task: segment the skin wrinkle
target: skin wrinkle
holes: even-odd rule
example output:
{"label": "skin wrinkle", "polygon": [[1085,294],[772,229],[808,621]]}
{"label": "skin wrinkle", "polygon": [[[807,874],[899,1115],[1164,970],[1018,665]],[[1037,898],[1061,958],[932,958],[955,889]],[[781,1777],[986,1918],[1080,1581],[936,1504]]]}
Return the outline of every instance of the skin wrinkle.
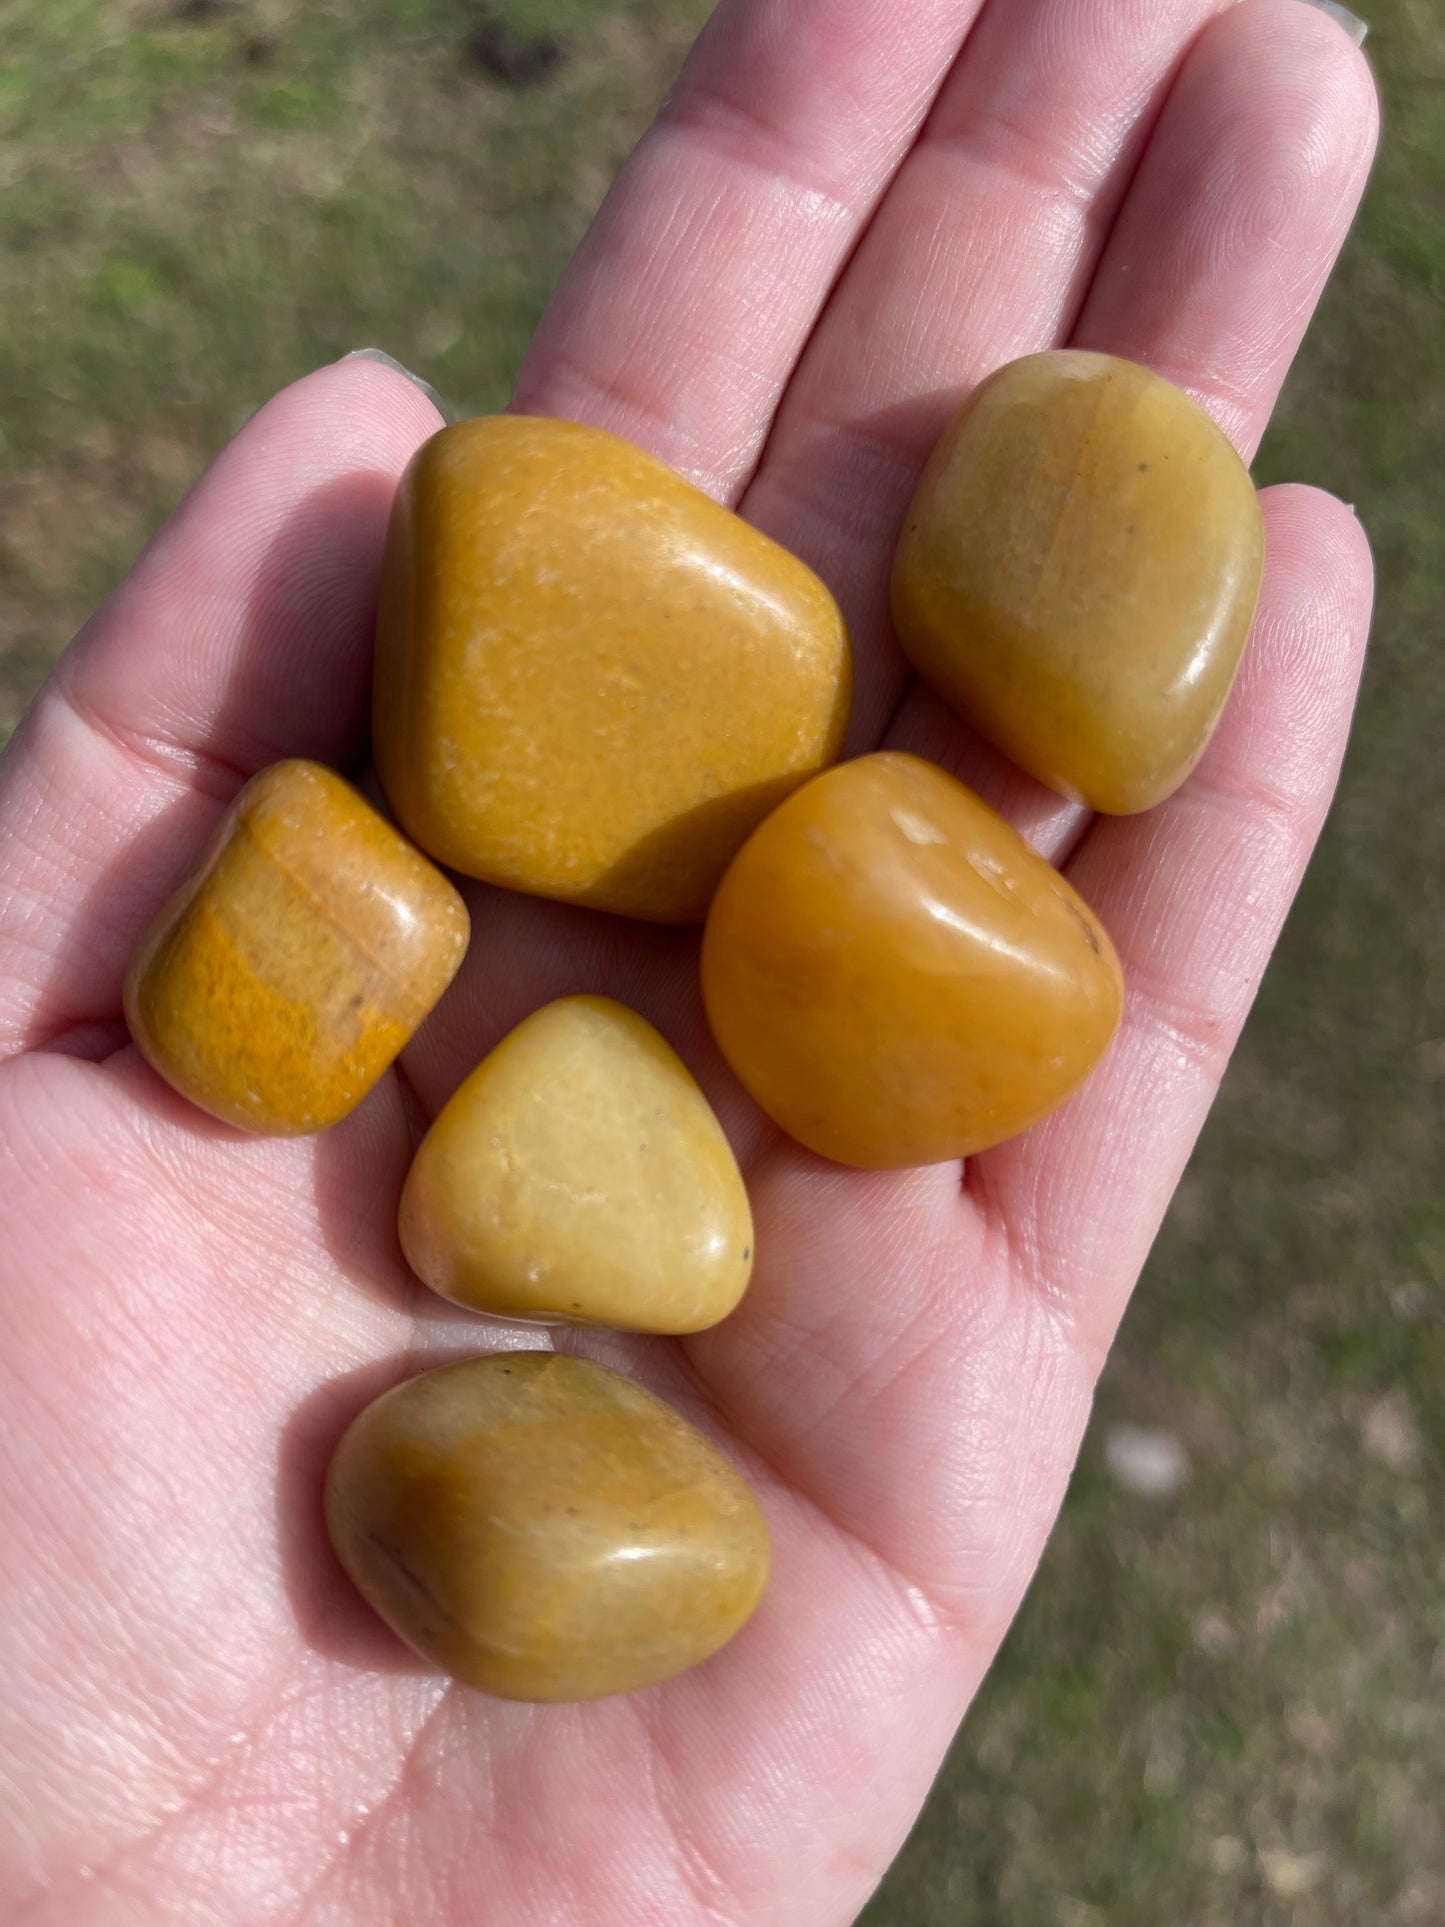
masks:
{"label": "skin wrinkle", "polygon": [[1317,834],[1319,813],[1315,797],[1304,797],[1282,784],[1257,779],[1252,781],[1246,798],[1222,780],[1207,777],[1192,784],[1190,800],[1200,805],[1203,812],[1216,820],[1235,821],[1242,827],[1254,816],[1262,817],[1271,840],[1279,840],[1302,862]]}
{"label": "skin wrinkle", "polygon": [[[966,162],[985,157],[988,166],[1047,206],[1057,204],[1069,226],[1082,225],[1082,218],[1091,210],[1106,156],[1079,155],[1080,164],[1075,170],[1065,152],[1061,168],[1060,151],[1048,140],[1048,130],[1033,132],[1010,124],[997,115],[977,114],[954,130],[936,129],[929,136],[929,151],[941,159],[956,158]],[[1131,131],[1132,121],[1124,120],[1120,132]],[[989,148],[996,145],[997,153],[990,155]]]}
{"label": "skin wrinkle", "polygon": [[317,1920],[316,1908],[332,1885],[363,1856],[371,1836],[383,1830],[419,1771],[418,1760],[435,1730],[447,1718],[449,1709],[462,1689],[444,1681],[435,1700],[402,1755],[396,1775],[380,1799],[370,1804],[361,1814],[350,1817],[343,1829],[348,1838],[313,1884],[301,1894],[293,1927],[308,1927]]}
{"label": "skin wrinkle", "polygon": [[747,1903],[732,1887],[714,1857],[710,1857],[683,1816],[680,1788],[683,1779],[654,1727],[648,1731],[645,1712],[639,1704],[636,1716],[651,1742],[648,1758],[648,1792],[650,1801],[672,1841],[685,1886],[698,1908],[696,1918],[703,1927],[750,1927]]}
{"label": "skin wrinkle", "polygon": [[852,179],[849,163],[857,164],[858,155],[843,151],[822,164],[807,163],[797,156],[785,133],[773,128],[758,112],[755,102],[734,102],[700,84],[678,92],[669,103],[658,125],[688,138],[697,150],[728,167],[759,175],[786,200],[796,198],[812,235],[820,215],[840,224],[850,222],[857,195],[866,189],[867,178]]}
{"label": "skin wrinkle", "polygon": [[[555,1848],[558,1841],[538,1831],[533,1810],[523,1793],[517,1800],[524,1808],[525,1825],[515,1827],[497,1812],[497,1823],[515,1851],[526,1859],[547,1907],[547,1918],[556,1917],[560,1927],[564,1921],[574,1921],[577,1927],[588,1927],[590,1904],[571,1870],[579,1859],[586,1868],[591,1842],[584,1837],[577,1841],[575,1858],[562,1869]],[[677,1916],[672,1911],[672,1896],[680,1884],[669,1871],[669,1889],[667,1893],[668,1914],[648,1908],[644,1919],[655,1919],[660,1927]],[[642,1702],[620,1703],[620,1710],[630,1714],[630,1725],[640,1732],[645,1732]],[[625,1754],[615,1745],[615,1759],[632,1759],[632,1749]],[[652,1771],[647,1762],[644,1773]]]}
{"label": "skin wrinkle", "polygon": [[248,772],[241,765],[204,748],[185,748],[179,741],[158,736],[134,735],[118,722],[113,723],[87,708],[82,682],[60,676],[53,685],[54,699],[70,710],[74,718],[94,736],[104,740],[142,768],[143,773],[177,783],[178,787],[200,794],[224,806],[247,779]]}
{"label": "skin wrinkle", "polygon": [[[989,1352],[989,1337],[1011,1327],[1010,1302],[1016,1282],[1005,1273],[995,1277],[989,1291],[995,1308],[981,1330],[975,1300],[958,1296],[955,1276],[938,1277],[934,1304],[944,1320],[942,1330],[935,1324],[911,1347],[899,1371],[887,1375],[874,1392],[875,1402],[881,1402],[885,1392],[898,1390],[898,1381],[913,1367],[929,1364],[944,1344],[950,1324],[960,1324],[966,1331],[965,1344],[977,1356]],[[902,1563],[853,1519],[827,1508],[829,1520],[887,1566],[899,1580],[928,1600],[930,1609],[958,1636],[978,1638],[980,1632],[976,1612],[960,1601],[945,1599],[937,1577],[926,1577]],[[805,1430],[809,1438],[820,1433],[833,1413],[846,1405],[856,1409],[857,1381],[841,1381],[821,1407],[809,1403]],[[804,1491],[811,1504],[825,1506],[810,1477],[805,1480],[803,1464],[797,1464],[791,1475],[795,1490]],[[770,1447],[765,1461],[775,1476],[781,1477],[783,1462]],[[691,1365],[693,1349],[703,1349],[704,1361],[699,1367],[706,1386],[706,1338],[687,1349]],[[870,1344],[862,1368],[871,1373],[876,1362],[876,1348]],[[755,1360],[750,1376],[760,1383],[774,1374],[758,1370]],[[951,1187],[937,1199],[939,1207],[956,1195]],[[848,1433],[857,1435],[857,1411],[853,1409]],[[1030,1571],[1042,1546],[1041,1538],[1030,1563]],[[900,1334],[897,1343],[901,1348],[907,1335]],[[784,1377],[792,1376],[784,1360]],[[1018,1377],[1016,1363],[1010,1373]]]}
{"label": "skin wrinkle", "polygon": [[[731,1851],[764,1832],[769,1839],[794,1840],[800,1832],[835,1865],[840,1865],[858,1885],[859,1899],[873,1881],[872,1864],[849,1851],[850,1840],[834,1843],[816,1832],[794,1776],[773,1774],[761,1783],[750,1778],[733,1811],[724,1844]],[[704,1818],[728,1795],[738,1776],[726,1728],[721,1733],[700,1707],[694,1710],[715,1737],[714,1760],[721,1777],[695,1789]],[[634,1703],[638,1713],[668,1758],[677,1757],[677,1745],[667,1735],[666,1715],[670,1713],[679,1729],[686,1723],[686,1714],[679,1715],[676,1704],[655,1698]],[[872,1757],[864,1741],[843,1768],[865,1791],[871,1780]],[[874,1640],[868,1650],[878,1657],[879,1703],[888,1704],[887,1679],[898,1665]],[[767,1905],[778,1897],[772,1886],[754,1881],[738,1888],[741,1898]],[[867,1565],[872,1556],[852,1542],[844,1541],[846,1557]],[[921,1618],[917,1624],[926,1638],[934,1638],[937,1628],[931,1618]],[[780,1708],[772,1701],[779,1717],[796,1720],[797,1715]],[[797,1864],[798,1846],[790,1849],[790,1864]],[[705,1689],[706,1674],[699,1680],[699,1692]],[[662,1917],[670,1924],[674,1915]],[[769,1909],[766,1918],[777,1918]]]}
{"label": "skin wrinkle", "polygon": [[[766,1474],[768,1485],[793,1495],[855,1548],[875,1571],[884,1574],[894,1589],[908,1598],[915,1594],[922,1596],[943,1625],[949,1624],[949,1615],[941,1603],[933,1598],[932,1590],[896,1563],[882,1548],[829,1508],[826,1500],[786,1474],[781,1465],[755,1440],[740,1440],[725,1417],[718,1396],[705,1371],[694,1356],[695,1345],[684,1339],[677,1345],[675,1357],[692,1395],[692,1405],[706,1410],[706,1434],[730,1453],[729,1457],[745,1456],[744,1472],[750,1483],[757,1483],[754,1466]],[[573,1333],[558,1333],[559,1337],[574,1337]]]}
{"label": "skin wrinkle", "polygon": [[[136,1837],[120,1845],[109,1856],[88,1864],[88,1871],[46,1883],[34,1896],[21,1902],[16,1927],[38,1914],[40,1908],[79,1894],[98,1894],[147,1857],[153,1859],[161,1845],[194,1818],[195,1812],[216,1804],[216,1796],[234,1766],[238,1749],[230,1737],[187,1788],[161,1808],[154,1821]],[[254,1736],[246,1750],[260,1750],[259,1742],[296,1696],[284,1683],[268,1696],[261,1714],[249,1724]],[[405,1772],[405,1758],[398,1779]]]}
{"label": "skin wrinkle", "polygon": [[[287,1807],[287,1796],[278,1792],[261,1792],[257,1794],[247,1794],[243,1788],[237,1788],[222,1798],[215,1798],[223,1784],[223,1774],[212,1791],[215,1805],[228,1817],[249,1811],[276,1811]],[[385,1808],[397,1793],[397,1787],[405,1777],[416,1747],[416,1735],[403,1752],[403,1764],[377,1800],[372,1801],[372,1809]],[[279,1723],[279,1715],[288,1711],[298,1703],[305,1704],[310,1697],[319,1702],[329,1702],[330,1694],[327,1682],[318,1682],[313,1694],[301,1692],[280,1705],[275,1723]],[[420,1722],[420,1730],[424,1731],[432,1724],[449,1689],[437,1682],[434,1701]],[[328,1847],[333,1841],[340,1849],[329,1857],[329,1867],[341,1867],[349,1855],[349,1847],[328,1829]],[[285,1918],[292,1919],[293,1896],[275,1896],[268,1891],[268,1901],[275,1897],[285,1908]],[[198,1858],[204,1856],[202,1863],[210,1863],[211,1845],[198,1843]],[[246,1773],[245,1758],[237,1760],[234,1756],[229,1762],[241,1773]],[[309,1877],[298,1886],[304,1901],[304,1893],[312,1884]],[[268,1905],[267,1916],[272,1918],[272,1908]],[[324,1885],[325,1876],[315,1885]],[[237,1748],[237,1754],[243,1754],[242,1748]],[[310,1875],[310,1862],[305,1871]],[[344,1826],[340,1833],[348,1833]]]}
{"label": "skin wrinkle", "polygon": [[[723,11],[707,29],[657,122],[660,128],[721,124],[740,136],[745,146],[760,149],[782,180],[794,180],[840,201],[856,201],[883,183],[922,117],[923,105],[934,94],[934,86],[911,84],[906,59],[885,77],[895,83],[895,93],[871,105],[861,91],[847,85],[847,74],[875,72],[872,31],[878,16],[907,9],[881,7],[869,0],[851,7],[852,18],[833,0],[832,5]],[[736,38],[727,63],[707,62],[711,36],[729,19],[753,19],[768,24]],[[944,33],[960,39],[976,7],[956,13],[950,30],[945,9],[924,7],[916,10],[926,31],[899,46],[918,57],[914,50],[926,33],[931,15]],[[820,60],[826,56],[836,62],[844,84],[830,81],[825,111],[821,95],[814,102]],[[747,85],[737,77],[746,69]]]}

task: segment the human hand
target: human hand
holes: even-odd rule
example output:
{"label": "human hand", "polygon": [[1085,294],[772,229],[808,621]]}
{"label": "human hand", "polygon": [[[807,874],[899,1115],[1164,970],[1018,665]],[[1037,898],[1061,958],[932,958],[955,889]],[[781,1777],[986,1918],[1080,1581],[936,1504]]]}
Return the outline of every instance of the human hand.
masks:
{"label": "human hand", "polygon": [[[1122,1034],[1087,1088],[1045,1124],[969,1164],[901,1174],[845,1172],[782,1142],[729,1079],[707,1037],[696,990],[696,937],[473,887],[474,945],[460,979],[403,1063],[347,1122],[316,1140],[246,1140],[177,1099],[125,1043],[119,989],[130,949],[245,775],[283,755],[350,764],[363,753],[372,607],[391,490],[436,415],[415,388],[371,362],[339,363],[285,390],[244,429],[62,660],[0,766],[0,1189],[7,1201],[3,1348],[0,1900],[35,1927],[301,1927],[846,1923],[898,1845],[1029,1580],[1066,1485],[1102,1358],[1222,1072],[1329,802],[1347,728],[1371,599],[1365,538],[1345,507],[1303,487],[1266,492],[1268,566],[1257,631],[1223,725],[1196,776],[1147,817],[1092,821],[1003,766],[907,675],[886,619],[890,551],[920,464],[955,401],[997,363],[1064,340],[1144,360],[1197,395],[1250,455],[1360,193],[1375,134],[1368,70],[1333,21],[1288,0],[727,0],[568,272],[522,368],[515,405],[592,421],[647,446],[805,558],[839,596],[856,642],[858,689],[850,748],[906,747],[963,775],[1064,868],[1113,933],[1130,993]],[[501,1033],[545,999],[582,989],[621,997],[659,1024],[705,1082],[746,1164],[759,1236],[754,1284],[725,1325],[686,1342],[558,1337],[635,1373],[718,1436],[763,1496],[776,1547],[770,1591],[738,1640],[700,1670],[624,1700],[536,1708],[491,1701],[426,1675],[349,1591],[324,1542],[319,1483],[332,1443],[366,1398],[427,1362],[524,1338],[463,1317],[415,1287],[395,1243],[396,1199],[418,1129]]]}

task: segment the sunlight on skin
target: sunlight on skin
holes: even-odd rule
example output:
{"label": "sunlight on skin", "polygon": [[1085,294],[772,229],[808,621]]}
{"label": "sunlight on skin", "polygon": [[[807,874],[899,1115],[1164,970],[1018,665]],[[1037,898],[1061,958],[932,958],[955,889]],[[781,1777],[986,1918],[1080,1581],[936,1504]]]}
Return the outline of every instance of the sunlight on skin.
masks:
{"label": "sunlight on skin", "polygon": [[[1360,194],[1375,135],[1369,72],[1332,19],[1293,0],[727,0],[565,278],[521,373],[518,403],[617,430],[671,461],[815,566],[842,600],[860,656],[854,748],[885,741],[954,767],[1058,859],[1112,931],[1131,987],[1123,1033],[1098,1075],[1061,1113],[968,1169],[849,1174],[780,1142],[721,1069],[697,1005],[695,938],[472,888],[476,938],[465,970],[396,1078],[320,1141],[247,1141],[197,1115],[121,1046],[119,982],[131,946],[247,773],[285,754],[347,762],[363,750],[372,605],[391,490],[436,411],[386,366],[353,360],[298,382],[247,425],[68,653],[0,763],[0,1193],[7,1197],[2,1674],[0,1906],[38,1927],[227,1923],[670,1927],[849,1922],[898,1846],[1032,1573],[1066,1484],[1103,1354],[1217,1083],[1326,810],[1344,743],[1371,599],[1365,539],[1345,509],[1307,488],[1268,492],[1269,563],[1255,640],[1221,730],[1195,779],[1149,817],[1089,823],[978,747],[905,672],[886,620],[888,557],[920,463],[956,399],[1000,360],[1066,340],[1143,359],[1188,387],[1251,453]],[[720,1329],[683,1344],[588,1335],[588,1353],[629,1367],[718,1436],[762,1494],[776,1543],[775,1579],[753,1623],[716,1661],[632,1700],[533,1710],[443,1688],[393,1643],[342,1583],[320,1535],[320,1473],[345,1422],[387,1382],[441,1355],[535,1341],[419,1299],[395,1245],[395,1205],[418,1122],[527,1010],[579,989],[619,997],[659,1025],[714,1098],[751,1175],[759,1264],[744,1307]]]}

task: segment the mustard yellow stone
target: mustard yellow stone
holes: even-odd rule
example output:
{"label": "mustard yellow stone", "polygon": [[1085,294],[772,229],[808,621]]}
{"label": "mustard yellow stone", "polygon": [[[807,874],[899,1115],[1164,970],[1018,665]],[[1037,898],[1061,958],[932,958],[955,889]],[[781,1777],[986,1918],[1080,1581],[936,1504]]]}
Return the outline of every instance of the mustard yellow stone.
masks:
{"label": "mustard yellow stone", "polygon": [[417,452],[400,485],[388,538],[377,638],[373,743],[381,781],[398,822],[439,862],[499,885],[661,922],[700,921],[728,859],[772,804],[839,754],[851,696],[851,659],[845,628],[832,596],[802,563],[647,454],[608,433],[566,422],[507,416],[466,421],[440,431]]}
{"label": "mustard yellow stone", "polygon": [[897,552],[891,593],[896,632],[912,663],[945,700],[1016,763],[1059,792],[1112,814],[1146,810],[1171,793],[1196,765],[1222,712],[1253,622],[1263,564],[1263,526],[1255,489],[1231,443],[1202,409],[1169,382],[1136,364],[1100,354],[1066,350],[1029,356],[997,371],[974,392],[944,434],[923,473]]}
{"label": "mustard yellow stone", "polygon": [[398,1231],[409,1263],[431,1288],[468,1308],[512,1318],[676,1334],[705,1329],[734,1309],[751,1272],[753,1233],[746,1188],[720,1124],[681,1060],[645,1020],[619,1003],[598,996],[574,996],[549,1004],[525,1020],[473,1071],[437,1116],[416,1154],[402,1194]]}
{"label": "mustard yellow stone", "polygon": [[668,1678],[710,1656],[741,1628],[763,1591],[770,1559],[766,1525],[750,1490],[722,1453],[661,1400],[604,1367],[559,1353],[513,1352],[442,1367],[394,1388],[363,1411],[343,1436],[328,1473],[325,1515],[342,1565],[379,1615],[424,1658],[463,1683],[506,1698],[535,1701],[583,1700],[630,1690]]}
{"label": "mustard yellow stone", "polygon": [[224,1121],[266,1134],[312,1132],[339,1119],[365,1096],[428,1014],[461,963],[468,939],[467,911],[452,885],[342,779],[316,763],[289,760],[252,777],[236,797],[192,876],[165,905],[135,952],[125,984],[125,1011],[136,1045],[159,1074],[199,1107]]}
{"label": "mustard yellow stone", "polygon": [[883,752],[843,764],[791,796],[744,845],[715,897],[703,939],[702,984],[708,1019],[728,1063],[765,1112],[802,1144],[841,1163],[867,1167],[910,1167],[974,1154],[1028,1127],[1075,1090],[1103,1053],[1121,1018],[1122,977],[1110,940],[1081,898],[1000,816],[947,774],[917,757]]}

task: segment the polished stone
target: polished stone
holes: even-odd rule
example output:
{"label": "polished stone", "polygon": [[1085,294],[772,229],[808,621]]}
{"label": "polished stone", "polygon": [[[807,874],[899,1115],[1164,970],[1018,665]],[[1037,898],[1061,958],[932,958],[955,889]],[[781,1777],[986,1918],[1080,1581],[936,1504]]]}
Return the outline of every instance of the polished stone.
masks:
{"label": "polished stone", "polygon": [[1253,621],[1263,563],[1263,525],[1255,489],[1231,443],[1203,410],[1173,384],[1134,363],[1096,353],[1062,350],[1027,357],[998,370],[975,391],[943,435],[923,474],[900,540],[891,588],[895,625],[904,650],[927,682],[987,739],[1048,786],[1105,812],[1132,813],[1156,805],[1182,782],[1202,755],[1229,693]]}
{"label": "polished stone", "polygon": [[470,1308],[506,1317],[674,1334],[702,1330],[729,1314],[748,1284],[754,1238],[746,1189],[721,1125],[681,1060],[645,1020],[619,1003],[599,996],[572,996],[541,1008],[510,1033],[469,1076],[434,1120],[413,1161],[401,1198],[400,1241],[413,1270],[436,1291]]}
{"label": "polished stone", "polygon": [[725,864],[769,807],[838,754],[848,714],[852,665],[844,623],[827,589],[802,563],[655,459],[615,436],[567,422],[505,416],[466,421],[439,432],[416,454],[401,483],[389,533],[378,626],[373,740],[380,778],[396,818],[426,851],[455,870],[515,889],[663,922],[700,921]]}
{"label": "polished stone", "polygon": [[1121,1013],[1122,975],[1108,936],[1080,897],[1005,821],[946,773],[913,756],[878,752],[828,771],[786,801],[742,848],[717,892],[703,937],[702,982],[708,1018],[725,1058],[765,1112],[802,1144],[841,1163],[869,1167],[909,1167],[973,1154],[1019,1132],[1054,1108],[1084,1080],[1113,1036]]}
{"label": "polished stone", "polygon": [[253,776],[237,795],[192,876],[163,907],[135,953],[125,983],[125,1010],[134,1041],[158,1073],[199,1107],[224,1121],[261,1133],[294,1134],[317,1130],[340,1119],[366,1095],[423,1021],[459,967],[468,939],[467,911],[451,884],[339,776],[316,763],[289,760]]}
{"label": "polished stone", "polygon": [[740,1629],[762,1593],[769,1564],[768,1530],[751,1491],[721,1452],[661,1400],[601,1365],[549,1352],[511,1352],[442,1367],[394,1388],[364,1410],[342,1437],[328,1475],[325,1514],[342,1565],[380,1616],[430,1663],[467,1684],[514,1700],[587,1700],[651,1684],[705,1660]]}

